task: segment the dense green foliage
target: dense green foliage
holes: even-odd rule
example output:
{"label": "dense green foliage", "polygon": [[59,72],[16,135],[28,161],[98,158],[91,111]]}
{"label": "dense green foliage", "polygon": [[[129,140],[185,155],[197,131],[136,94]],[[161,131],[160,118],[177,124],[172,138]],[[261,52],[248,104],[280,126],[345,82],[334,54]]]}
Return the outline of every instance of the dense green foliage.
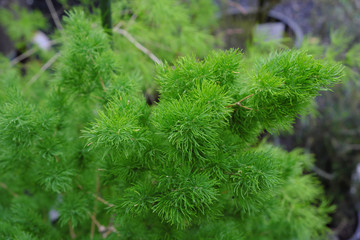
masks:
{"label": "dense green foliage", "polygon": [[359,136],[360,130],[359,122],[360,118],[359,106],[360,100],[360,86],[359,82],[360,76],[360,47],[354,35],[350,35],[343,29],[339,29],[330,33],[330,42],[326,44],[320,44],[319,38],[309,38],[304,42],[303,47],[316,58],[321,58],[325,57],[329,61],[341,61],[344,65],[344,70],[345,76],[341,84],[333,88],[333,92],[326,93],[317,99],[316,110],[313,114],[298,120],[294,128],[293,134],[282,134],[276,137],[276,142],[284,145],[289,149],[301,146],[308,152],[313,153],[316,159],[313,171],[317,173],[322,182],[325,187],[326,194],[337,207],[336,211],[333,215],[331,226],[335,228],[341,224],[341,222],[348,221],[347,225],[336,233],[340,239],[349,239],[353,233],[357,218],[354,212],[359,210],[357,204],[359,200],[359,184],[357,178],[357,166],[360,160]]}
{"label": "dense green foliage", "polygon": [[[139,62],[128,63],[134,55],[124,50],[120,56],[111,50],[108,37],[98,25],[92,26],[86,19],[86,14],[78,10],[71,12],[65,22],[61,55],[51,82],[41,99],[23,93],[24,88],[18,73],[8,66],[6,60],[1,59],[0,124],[2,146],[0,150],[0,239],[65,239],[77,237],[83,239],[107,237],[113,239],[318,239],[327,233],[328,214],[332,209],[324,199],[321,188],[314,176],[302,174],[311,167],[313,159],[296,149],[290,153],[256,140],[264,130],[271,131],[288,128],[298,114],[306,113],[315,96],[338,82],[342,71],[341,65],[316,60],[302,51],[281,51],[261,60],[253,67],[238,50],[212,51],[202,61],[194,56],[180,58],[175,62],[157,65],[156,79],[159,86],[160,100],[155,106],[148,106],[142,92],[141,73],[133,71]],[[51,225],[48,215],[54,208],[59,214],[59,220]],[[122,42],[114,39],[114,49]],[[153,16],[142,14],[144,18]]]}

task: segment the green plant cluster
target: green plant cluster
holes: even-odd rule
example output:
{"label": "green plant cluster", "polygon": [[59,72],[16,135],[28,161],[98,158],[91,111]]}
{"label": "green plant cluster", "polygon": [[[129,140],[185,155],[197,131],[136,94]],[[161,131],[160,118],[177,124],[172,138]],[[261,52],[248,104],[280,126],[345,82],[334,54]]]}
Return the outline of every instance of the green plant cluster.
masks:
{"label": "green plant cluster", "polygon": [[[257,140],[263,130],[274,131],[289,127],[298,114],[305,113],[315,96],[337,83],[342,74],[342,65],[316,60],[302,51],[281,51],[259,61],[255,67],[247,68],[246,58],[238,50],[212,51],[202,61],[194,57],[183,57],[174,62],[157,66],[156,80],[159,86],[160,100],[155,106],[148,106],[141,90],[141,83],[134,71],[122,65],[127,59],[126,51],[120,57],[111,48],[108,37],[100,27],[91,25],[82,11],[71,11],[65,21],[60,58],[47,91],[39,102],[23,93],[24,87],[18,72],[8,66],[6,60],[1,59],[0,122],[2,146],[0,150],[0,239],[100,239],[105,237],[111,239],[316,239],[326,236],[328,215],[333,209],[324,198],[320,185],[314,177],[302,173],[312,166],[313,158],[296,149],[290,153]],[[57,221],[50,222],[49,213],[55,210],[59,215]]]}
{"label": "green plant cluster", "polygon": [[[330,225],[332,229],[336,229],[345,221],[350,223],[336,233],[337,237],[346,239],[350,238],[356,224],[354,212],[358,211],[359,191],[359,185],[356,179],[356,168],[359,161],[359,123],[360,115],[358,109],[360,98],[359,92],[360,56],[360,46],[357,41],[357,32],[350,30],[354,28],[349,24],[344,24],[337,19],[336,24],[347,25],[335,30],[330,30],[329,40],[325,41],[317,37],[306,37],[302,44],[301,49],[312,55],[317,59],[325,58],[332,62],[341,62],[344,66],[344,76],[341,84],[334,87],[331,92],[327,92],[318,97],[310,108],[310,115],[304,115],[297,120],[294,128],[289,131],[277,133],[269,138],[269,140],[290,150],[299,147],[303,147],[305,151],[314,154],[316,161],[311,171],[318,175],[325,189],[326,195],[337,208]],[[259,39],[254,39],[253,43],[246,48],[247,56],[247,66],[254,64],[258,59],[274,51],[289,48],[284,44],[288,39],[282,39],[275,41],[263,41]],[[328,23],[335,20],[329,16],[325,17]],[[345,9],[331,8],[335,11],[343,11]],[[344,0],[342,4],[351,2]],[[328,8],[329,4],[322,7]]]}
{"label": "green plant cluster", "polygon": [[[317,99],[316,110],[312,115],[300,119],[295,126],[293,135],[282,135],[277,139],[283,143],[288,142],[293,144],[287,144],[290,149],[296,146],[304,147],[307,151],[313,153],[316,158],[316,165],[313,169],[320,177],[325,187],[326,194],[338,207],[332,221],[332,226],[338,226],[345,220],[351,223],[355,219],[354,212],[358,211],[357,204],[359,200],[359,185],[353,177],[357,175],[356,168],[360,161],[359,137],[360,131],[359,123],[360,117],[359,107],[360,99],[359,93],[360,89],[359,78],[360,80],[360,47],[354,35],[350,35],[345,29],[339,29],[330,33],[330,42],[326,44],[320,44],[319,38],[308,38],[304,43],[302,48],[305,49],[315,57],[320,58],[324,57],[330,61],[337,62],[341,61],[344,65],[344,73],[343,84],[339,85],[334,88],[332,93],[326,93]],[[350,238],[353,230],[354,225],[350,224],[337,234],[341,238]]]}

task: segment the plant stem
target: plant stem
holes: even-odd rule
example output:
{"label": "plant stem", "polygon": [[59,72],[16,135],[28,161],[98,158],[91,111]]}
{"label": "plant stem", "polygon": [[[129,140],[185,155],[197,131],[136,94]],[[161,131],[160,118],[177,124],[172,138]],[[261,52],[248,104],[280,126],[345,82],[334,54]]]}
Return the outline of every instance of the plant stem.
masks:
{"label": "plant stem", "polygon": [[68,222],[69,227],[69,231],[70,233],[71,239],[75,239],[76,237],[76,235],[72,225],[71,221]]}
{"label": "plant stem", "polygon": [[[90,239],[92,240],[94,237],[95,230],[95,226],[96,222],[93,220],[96,219],[97,206],[97,202],[95,199],[94,204],[94,210],[92,216],[93,216],[91,226],[91,230]],[[97,172],[96,174],[96,195],[98,195],[100,190],[99,191],[100,185],[99,175]]]}
{"label": "plant stem", "polygon": [[162,63],[160,59],[153,54],[150,50],[146,48],[142,45],[129,33],[125,30],[124,29],[114,28],[114,31],[122,35],[128,39],[133,45],[145,54],[152,60],[156,63],[160,65],[162,65]]}
{"label": "plant stem", "polygon": [[0,183],[0,187],[8,191],[13,197],[17,197],[18,195],[10,190],[6,184],[1,182]]}
{"label": "plant stem", "polygon": [[237,106],[239,106],[249,110],[253,110],[251,108],[243,106],[241,103],[243,101],[249,98],[255,94],[251,94],[245,97],[239,101],[233,104],[226,106],[227,108]]}
{"label": "plant stem", "polygon": [[63,29],[63,28],[60,21],[56,11],[53,4],[51,0],[46,0],[46,3],[50,11],[52,17],[58,30],[62,31]]}
{"label": "plant stem", "polygon": [[11,59],[10,65],[12,65],[12,66],[25,59],[30,56],[36,52],[36,49],[34,48],[32,48],[28,50],[22,54],[18,56],[12,60]]}
{"label": "plant stem", "polygon": [[56,61],[59,56],[60,58],[60,53],[58,52],[43,65],[40,70],[37,74],[33,76],[27,84],[27,87],[31,86],[41,75],[44,72]]}
{"label": "plant stem", "polygon": [[91,195],[99,201],[111,208],[112,207],[116,206],[115,205],[108,202],[99,196],[95,195],[97,194],[93,194]]}

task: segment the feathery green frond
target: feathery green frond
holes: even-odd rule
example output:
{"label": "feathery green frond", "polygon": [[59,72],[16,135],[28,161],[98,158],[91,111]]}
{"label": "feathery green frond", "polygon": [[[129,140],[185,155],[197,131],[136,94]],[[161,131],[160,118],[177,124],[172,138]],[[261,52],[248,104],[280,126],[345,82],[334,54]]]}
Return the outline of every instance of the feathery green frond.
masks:
{"label": "feathery green frond", "polygon": [[[315,59],[303,51],[282,51],[259,60],[257,66],[238,50],[214,51],[205,56],[215,39],[209,35],[211,27],[204,22],[213,20],[207,14],[216,8],[204,9],[198,13],[193,10],[197,6],[209,6],[213,1],[137,0],[136,1],[113,1],[113,21],[122,23],[117,26],[132,36],[131,40],[123,35],[113,35],[113,50],[96,16],[90,17],[87,9],[70,11],[65,19],[59,58],[53,73],[49,71],[36,86],[25,85],[19,70],[10,67],[9,61],[0,58],[0,141],[0,239],[66,239],[71,237],[101,239],[105,237],[112,239],[267,239],[318,239],[325,236],[331,210],[316,179],[305,172],[312,168],[313,158],[299,150],[288,152],[257,140],[262,131],[270,132],[288,128],[297,116],[306,112],[315,97],[338,82],[342,74],[342,65]],[[158,66],[154,77],[155,65],[133,39],[167,63]],[[160,97],[149,104],[154,88],[144,89],[153,78],[158,81]],[[193,52],[193,56],[175,58]]]}
{"label": "feathery green frond", "polygon": [[193,172],[189,169],[182,169],[173,175],[162,176],[159,182],[162,188],[166,188],[167,191],[162,194],[155,199],[154,203],[153,211],[159,215],[164,220],[180,228],[184,228],[189,225],[192,220],[202,215],[208,214],[210,212],[214,213],[214,209],[212,209],[212,205],[216,202],[218,193],[215,187],[216,182],[204,174]]}
{"label": "feathery green frond", "polygon": [[60,203],[59,210],[60,216],[59,220],[61,225],[63,226],[68,224],[73,226],[74,227],[86,220],[88,218],[88,214],[90,211],[88,201],[85,197],[78,193],[79,194],[72,193],[68,193],[67,195],[63,197],[62,201]]}
{"label": "feathery green frond", "polygon": [[125,96],[117,95],[107,106],[105,112],[101,111],[98,113],[99,117],[96,122],[92,124],[91,128],[87,128],[85,131],[88,139],[88,146],[93,147],[106,147],[113,148],[124,153],[134,150],[138,151],[145,148],[147,142],[146,135],[146,128],[141,123],[141,118],[143,118],[146,113],[146,107],[145,102],[139,99]]}

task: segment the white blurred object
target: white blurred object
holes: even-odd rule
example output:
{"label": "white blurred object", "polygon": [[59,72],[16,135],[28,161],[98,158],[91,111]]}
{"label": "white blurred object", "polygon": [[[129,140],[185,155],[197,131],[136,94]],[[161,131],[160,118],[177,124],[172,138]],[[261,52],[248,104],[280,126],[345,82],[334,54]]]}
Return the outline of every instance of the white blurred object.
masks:
{"label": "white blurred object", "polygon": [[52,44],[50,39],[48,38],[46,34],[40,31],[36,31],[36,32],[32,40],[34,44],[36,44],[40,49],[44,50],[48,50],[50,49]]}
{"label": "white blurred object", "polygon": [[284,35],[285,31],[285,24],[280,22],[276,22],[278,23],[270,23],[258,24],[255,30],[255,38],[264,40],[265,41],[269,41],[282,39]]}
{"label": "white blurred object", "polygon": [[59,217],[59,212],[57,210],[53,209],[52,208],[49,212],[49,219],[51,223],[53,223],[57,221]]}

